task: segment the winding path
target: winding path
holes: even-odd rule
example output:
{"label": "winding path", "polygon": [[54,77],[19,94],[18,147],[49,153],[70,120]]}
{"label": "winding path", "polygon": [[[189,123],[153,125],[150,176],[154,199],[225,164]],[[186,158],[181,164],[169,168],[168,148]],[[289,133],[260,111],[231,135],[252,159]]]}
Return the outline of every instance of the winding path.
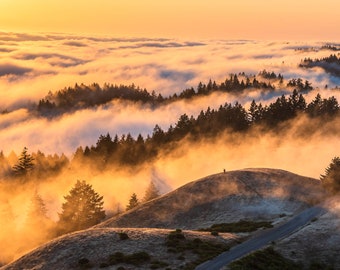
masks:
{"label": "winding path", "polygon": [[326,212],[326,210],[320,206],[314,206],[303,211],[287,222],[283,224],[273,228],[262,231],[254,236],[254,237],[234,247],[229,251],[223,253],[211,260],[204,263],[200,265],[195,268],[197,270],[218,270],[227,265],[233,261],[240,258],[249,253],[259,249],[272,242],[280,239],[286,237],[300,228],[305,225],[314,218],[320,216]]}

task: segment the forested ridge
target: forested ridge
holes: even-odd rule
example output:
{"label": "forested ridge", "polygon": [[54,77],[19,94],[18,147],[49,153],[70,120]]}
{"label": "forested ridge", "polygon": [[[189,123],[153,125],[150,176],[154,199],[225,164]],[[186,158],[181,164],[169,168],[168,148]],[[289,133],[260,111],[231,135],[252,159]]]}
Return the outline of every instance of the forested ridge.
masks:
{"label": "forested ridge", "polygon": [[309,58],[305,58],[300,64],[299,66],[305,68],[321,67],[322,68],[327,72],[334,75],[339,77],[340,75],[340,54],[338,53],[337,55],[333,54],[327,57],[314,59]]}
{"label": "forested ridge", "polygon": [[[295,89],[291,95],[283,95],[270,104],[264,105],[253,100],[248,110],[237,102],[233,104],[227,102],[215,110],[208,107],[205,111],[201,111],[196,117],[185,114],[181,115],[176,123],[164,131],[157,123],[151,135],[144,137],[140,134],[135,138],[129,133],[120,136],[107,133],[100,135],[95,145],[89,146],[79,146],[75,151],[71,160],[64,155],[46,155],[40,151],[32,154],[35,166],[29,174],[38,177],[46,175],[57,174],[64,168],[76,166],[75,164],[83,164],[99,170],[103,170],[117,166],[129,166],[134,167],[152,161],[161,153],[168,152],[177,147],[183,138],[193,142],[203,139],[211,139],[215,138],[224,132],[240,134],[246,134],[255,128],[260,128],[263,133],[272,132],[278,134],[284,130],[285,123],[300,116],[304,116],[310,119],[320,119],[320,126],[339,117],[339,103],[335,97],[323,98],[318,94],[310,103],[306,102],[304,95]],[[7,158],[1,151],[0,155],[1,163],[1,174],[7,178],[18,177],[18,173],[11,164],[18,158],[13,151]],[[311,133],[316,132],[312,129]]]}
{"label": "forested ridge", "polygon": [[312,89],[311,85],[308,81],[304,81],[300,78],[292,79],[285,83],[282,75],[264,70],[257,75],[247,75],[243,72],[238,74],[231,74],[224,81],[220,83],[210,80],[206,83],[200,82],[196,89],[192,87],[166,97],[161,94],[154,91],[150,92],[133,84],[131,85],[123,85],[105,84],[101,87],[97,82],[90,85],[77,84],[73,87],[68,87],[53,93],[50,91],[46,97],[39,100],[38,104],[34,106],[40,115],[47,116],[53,116],[80,109],[88,108],[106,104],[115,100],[122,100],[145,104],[155,107],[183,99],[191,99],[196,97],[208,95],[214,92],[222,92],[239,94],[248,89],[254,88],[266,91],[272,91],[276,90],[275,83],[281,87],[295,88],[299,91],[307,91]]}

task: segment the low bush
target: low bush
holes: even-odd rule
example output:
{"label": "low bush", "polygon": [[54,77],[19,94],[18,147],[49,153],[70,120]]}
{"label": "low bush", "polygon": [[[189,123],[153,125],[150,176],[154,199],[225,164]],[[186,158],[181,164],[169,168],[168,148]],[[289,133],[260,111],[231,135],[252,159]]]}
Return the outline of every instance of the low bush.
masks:
{"label": "low bush", "polygon": [[126,255],[121,252],[116,252],[110,256],[108,261],[109,265],[113,265],[121,263],[131,264],[137,266],[138,266],[150,260],[151,258],[149,254],[145,252],[139,252],[128,255]]}
{"label": "low bush", "polygon": [[232,223],[227,223],[213,224],[211,227],[207,228],[199,229],[199,231],[218,232],[228,232],[232,233],[247,232],[251,232],[256,230],[260,228],[270,228],[274,226],[270,222],[266,221],[262,221],[258,222],[252,221],[240,220],[240,221]]}
{"label": "low bush", "polygon": [[207,241],[204,241],[198,238],[191,240],[186,238],[181,231],[173,231],[168,234],[166,241],[166,245],[168,246],[168,252],[180,253],[178,260],[184,260],[185,258],[183,254],[185,252],[191,252],[197,255],[197,259],[193,262],[187,264],[183,269],[188,270],[195,269],[196,266],[201,263],[212,258],[229,249],[229,246],[223,244],[219,244]]}
{"label": "low bush", "polygon": [[299,265],[292,261],[285,258],[271,247],[270,247],[263,250],[257,251],[238,260],[233,262],[229,266],[229,270],[241,270],[245,269],[262,270],[297,270],[304,269]]}
{"label": "low bush", "polygon": [[92,267],[92,265],[89,260],[90,259],[84,258],[82,258],[78,260],[78,264],[81,269],[87,269]]}
{"label": "low bush", "polygon": [[121,240],[125,240],[129,239],[129,235],[128,237],[127,233],[123,232],[119,232],[118,235],[119,235],[119,239]]}
{"label": "low bush", "polygon": [[151,264],[150,268],[153,269],[163,268],[168,266],[168,263],[156,260],[155,260],[151,262]]}

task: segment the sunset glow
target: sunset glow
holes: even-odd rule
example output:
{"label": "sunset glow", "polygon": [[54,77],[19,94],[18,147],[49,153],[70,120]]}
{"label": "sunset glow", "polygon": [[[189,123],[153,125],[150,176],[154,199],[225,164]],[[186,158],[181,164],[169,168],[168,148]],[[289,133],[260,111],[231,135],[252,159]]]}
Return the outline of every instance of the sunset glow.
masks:
{"label": "sunset glow", "polygon": [[[201,236],[224,242],[227,250],[252,235],[248,228],[261,229],[264,221],[271,228],[298,218],[303,209],[314,211],[327,193],[340,190],[340,157],[340,121],[340,0],[163,0],[0,0],[0,269],[96,269],[106,267],[121,269],[132,262],[132,269],[194,269],[195,264],[213,256]],[[139,236],[131,231],[128,236],[120,220],[130,215],[134,221],[125,220],[129,226],[150,226],[140,221],[147,220],[151,227],[137,229],[148,233],[155,228],[162,228],[163,234],[158,236],[159,245],[151,241],[146,253],[124,247],[125,243],[140,249],[141,245],[134,242]],[[297,228],[317,226],[320,212],[312,212]],[[224,225],[234,224],[231,228],[239,227],[238,221],[252,224],[243,231],[226,230]],[[120,247],[112,253],[102,246],[105,236],[112,249],[112,238]],[[332,237],[334,257],[328,254],[326,258],[337,258],[340,237],[336,242]],[[320,247],[328,252],[322,228],[314,231],[320,233]],[[193,241],[183,236],[181,229],[186,233],[195,228]],[[119,224],[119,233],[113,232],[107,224]],[[276,248],[286,239],[272,238]],[[293,244],[294,261],[301,252]],[[181,249],[196,246],[205,251]],[[165,236],[165,229],[179,228]],[[163,250],[167,255],[158,257],[157,250]],[[135,265],[140,256],[147,260]],[[91,252],[86,253],[82,246],[87,245]],[[73,244],[68,250],[63,241]],[[336,230],[340,226],[338,210]],[[232,245],[225,242],[228,234]],[[35,248],[31,254],[20,257]],[[177,223],[181,219],[188,223]],[[80,231],[87,237],[74,232]]]}
{"label": "sunset glow", "polygon": [[133,0],[125,1],[121,0],[115,1],[104,0],[94,1],[88,0],[82,1],[78,0],[70,1],[66,0],[54,1],[34,0],[30,1],[22,0],[1,0],[0,5],[0,29],[4,31],[21,31],[70,32],[100,34],[108,34],[120,36],[150,36],[214,38],[291,39],[337,39],[340,35],[340,5],[338,0],[313,1],[301,0],[276,1],[259,0],[227,1],[219,0],[205,1],[201,0],[197,1],[190,0],[156,1],[151,0],[141,1]]}

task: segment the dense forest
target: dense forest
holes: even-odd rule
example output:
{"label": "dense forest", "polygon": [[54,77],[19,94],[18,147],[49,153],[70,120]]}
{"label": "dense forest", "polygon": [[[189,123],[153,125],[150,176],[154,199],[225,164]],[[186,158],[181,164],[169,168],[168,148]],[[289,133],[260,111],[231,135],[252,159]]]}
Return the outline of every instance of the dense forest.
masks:
{"label": "dense forest", "polygon": [[73,87],[65,88],[54,93],[49,92],[47,96],[39,101],[35,107],[40,115],[50,117],[77,110],[106,104],[114,100],[122,100],[141,103],[154,107],[166,104],[183,99],[190,99],[200,96],[208,95],[214,92],[223,92],[239,94],[247,89],[255,88],[265,91],[275,91],[275,83],[283,87],[291,87],[301,91],[307,91],[313,89],[310,83],[301,79],[291,79],[285,86],[282,74],[277,74],[263,70],[257,76],[253,75],[247,75],[243,72],[238,74],[232,74],[221,83],[210,80],[206,83],[200,82],[195,90],[194,88],[188,88],[177,94],[177,93],[165,97],[160,94],[156,94],[155,91],[150,92],[134,85],[120,85],[106,84],[102,87],[95,82],[91,85],[77,84]]}
{"label": "dense forest", "polygon": [[305,58],[300,64],[299,67],[307,68],[320,67],[324,69],[327,72],[336,76],[340,77],[340,55],[338,52],[338,55],[334,54],[324,58],[318,59]]}
{"label": "dense forest", "polygon": [[[323,124],[339,116],[339,103],[335,97],[323,98],[318,94],[308,105],[303,95],[295,89],[291,95],[283,95],[270,104],[264,105],[253,100],[248,110],[237,102],[234,104],[226,103],[217,109],[208,108],[196,117],[185,114],[181,115],[176,123],[165,130],[156,124],[151,135],[144,137],[140,134],[135,139],[130,133],[120,136],[116,135],[112,137],[109,133],[100,135],[95,145],[89,146],[79,146],[70,161],[65,155],[46,155],[40,151],[31,154],[34,160],[34,169],[24,164],[20,167],[29,167],[29,175],[41,178],[45,175],[57,174],[65,168],[82,164],[98,170],[103,170],[117,166],[127,166],[134,167],[151,161],[156,158],[161,151],[172,151],[181,140],[185,138],[191,141],[197,141],[201,139],[214,138],[224,132],[245,134],[252,129],[260,128],[265,132],[274,132],[279,133],[283,128],[284,123],[302,115],[311,119],[320,119]],[[1,175],[6,178],[16,178],[25,176],[26,172],[19,167],[12,166],[19,159],[13,151],[7,158],[1,151],[0,156],[0,165]],[[27,149],[24,149],[21,158],[27,154]]]}
{"label": "dense forest", "polygon": [[149,161],[156,157],[161,149],[170,149],[178,142],[185,137],[192,141],[196,141],[205,138],[213,138],[226,131],[240,133],[247,133],[251,128],[260,127],[265,131],[272,132],[278,132],[282,127],[280,124],[286,121],[291,120],[300,115],[304,115],[310,118],[318,118],[327,121],[339,116],[339,102],[333,97],[325,99],[318,95],[308,105],[304,97],[295,90],[291,95],[287,96],[283,95],[274,102],[264,106],[260,103],[252,102],[248,111],[239,103],[232,104],[228,103],[222,105],[216,110],[208,108],[206,111],[201,111],[197,117],[189,116],[186,114],[181,115],[175,125],[170,127],[165,131],[156,125],[151,136],[144,138],[141,134],[135,139],[129,134],[124,135],[119,138],[116,134],[113,139],[110,134],[101,135],[94,146],[79,147],[74,155],[74,159],[79,159],[85,162],[90,162],[97,159],[97,163],[104,167],[114,164],[133,166]]}

